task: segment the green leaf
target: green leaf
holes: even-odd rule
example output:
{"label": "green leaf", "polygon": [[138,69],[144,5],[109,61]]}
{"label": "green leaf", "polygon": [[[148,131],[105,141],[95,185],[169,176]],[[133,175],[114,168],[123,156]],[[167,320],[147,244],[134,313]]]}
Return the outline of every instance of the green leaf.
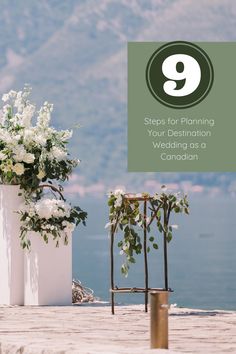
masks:
{"label": "green leaf", "polygon": [[129,230],[129,226],[127,224],[124,228],[124,232],[128,232]]}
{"label": "green leaf", "polygon": [[167,239],[166,237],[168,244],[172,239],[172,234],[170,231],[167,235]]}
{"label": "green leaf", "polygon": [[128,272],[128,266],[125,264],[124,263],[121,267],[121,273],[126,276],[127,276]]}
{"label": "green leaf", "polygon": [[154,249],[158,249],[158,245],[155,243],[153,243],[153,247]]}
{"label": "green leaf", "polygon": [[136,225],[136,223],[135,219],[131,218],[130,221],[131,226],[132,225]]}
{"label": "green leaf", "polygon": [[127,218],[123,218],[121,222],[122,225],[124,225],[128,224],[128,219]]}
{"label": "green leaf", "polygon": [[112,206],[114,203],[115,198],[110,198],[108,201],[108,206]]}
{"label": "green leaf", "polygon": [[152,235],[149,239],[150,242],[153,242],[154,241],[154,237]]}

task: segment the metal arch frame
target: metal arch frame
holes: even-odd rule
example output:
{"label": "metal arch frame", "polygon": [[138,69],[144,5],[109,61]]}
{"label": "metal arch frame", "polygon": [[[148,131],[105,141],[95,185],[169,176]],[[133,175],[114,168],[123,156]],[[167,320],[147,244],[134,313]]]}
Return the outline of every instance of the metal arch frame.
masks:
{"label": "metal arch frame", "polygon": [[[111,311],[114,316],[115,310],[115,293],[145,293],[145,312],[148,312],[148,292],[153,291],[167,291],[172,292],[173,290],[168,287],[168,264],[167,241],[167,233],[164,229],[163,245],[164,259],[164,282],[165,286],[164,289],[160,288],[150,288],[149,285],[148,260],[147,251],[147,229],[151,224],[156,217],[157,220],[157,214],[159,207],[154,206],[152,202],[153,197],[130,197],[128,193],[125,197],[129,200],[138,201],[143,202],[143,214],[144,218],[143,233],[143,241],[144,263],[144,288],[131,287],[121,288],[114,285],[114,238],[117,226],[118,226],[118,217],[115,225],[112,225],[110,233],[110,278],[111,286],[110,290],[111,296]],[[152,206],[149,208],[152,212],[150,220],[147,225],[147,206],[148,202]],[[164,224],[166,221],[166,215],[164,215]]]}

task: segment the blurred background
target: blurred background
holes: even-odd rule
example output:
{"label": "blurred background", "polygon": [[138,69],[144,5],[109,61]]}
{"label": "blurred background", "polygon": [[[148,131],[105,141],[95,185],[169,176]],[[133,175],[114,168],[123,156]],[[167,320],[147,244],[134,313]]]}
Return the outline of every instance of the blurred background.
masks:
{"label": "blurred background", "polygon": [[[180,306],[208,308],[236,309],[236,259],[235,255],[236,245],[235,217],[236,195],[236,173],[127,173],[127,41],[169,41],[178,40],[201,41],[236,41],[236,2],[229,0],[99,0],[47,0],[6,1],[0,0],[0,95],[11,89],[20,90],[26,82],[33,87],[32,100],[40,105],[45,100],[54,103],[52,125],[58,128],[75,129],[70,146],[73,155],[80,158],[82,162],[65,187],[66,196],[74,203],[78,204],[89,212],[87,228],[79,227],[75,233],[73,241],[73,275],[95,291],[95,295],[105,301],[109,301],[109,239],[104,226],[108,220],[106,193],[111,189],[122,186],[129,192],[158,192],[163,183],[173,190],[182,190],[189,194],[191,215],[186,217],[179,216],[175,221],[179,226],[169,247],[170,269],[170,285],[174,290],[170,301]],[[119,285],[143,286],[142,256],[131,270],[128,279],[123,279],[120,275],[121,256],[117,255],[116,280]],[[150,253],[151,286],[163,286],[162,273],[162,256],[159,250]],[[142,295],[121,295],[116,298],[121,303],[143,302]],[[156,235],[157,241],[161,245],[160,235]]]}

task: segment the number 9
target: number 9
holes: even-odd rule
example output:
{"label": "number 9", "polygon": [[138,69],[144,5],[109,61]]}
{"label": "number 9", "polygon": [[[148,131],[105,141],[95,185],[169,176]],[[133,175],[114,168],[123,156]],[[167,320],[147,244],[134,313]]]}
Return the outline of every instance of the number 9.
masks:
{"label": "number 9", "polygon": [[[165,77],[172,80],[166,81],[163,86],[165,93],[171,96],[180,97],[186,96],[194,92],[198,87],[201,80],[201,69],[197,61],[192,57],[188,55],[184,54],[175,54],[170,56],[165,59],[162,65],[162,71]],[[183,81],[183,85],[181,89],[177,89],[177,81]],[[177,64],[182,64],[183,69],[180,73],[177,69]]]}

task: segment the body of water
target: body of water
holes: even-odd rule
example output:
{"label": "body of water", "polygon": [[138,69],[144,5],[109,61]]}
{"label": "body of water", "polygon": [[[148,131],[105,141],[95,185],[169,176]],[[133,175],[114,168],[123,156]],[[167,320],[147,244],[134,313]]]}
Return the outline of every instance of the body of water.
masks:
{"label": "body of water", "polygon": [[[236,259],[235,255],[236,247],[236,199],[230,198],[224,198],[192,196],[190,200],[191,214],[187,216],[183,215],[176,215],[171,223],[179,225],[179,229],[174,232],[173,239],[168,247],[169,261],[169,285],[174,291],[170,297],[170,302],[175,303],[179,306],[206,309],[221,309],[236,310]],[[103,228],[108,219],[108,208],[105,200],[97,200],[80,204],[89,212],[88,224],[86,228],[80,226],[74,234],[73,245],[73,277],[81,280],[83,284],[93,289],[96,296],[105,301],[109,301],[110,296],[109,291],[109,272],[110,264],[108,231]],[[124,278],[120,273],[120,267],[123,257],[119,255],[116,246],[116,286],[144,286],[143,255],[137,256],[137,263],[131,266],[128,278]],[[162,238],[156,233],[159,246],[159,250],[152,250],[149,256],[149,263],[150,285],[154,287],[163,287],[163,273]],[[145,300],[143,294],[120,294],[115,296],[118,303],[141,303]]]}

